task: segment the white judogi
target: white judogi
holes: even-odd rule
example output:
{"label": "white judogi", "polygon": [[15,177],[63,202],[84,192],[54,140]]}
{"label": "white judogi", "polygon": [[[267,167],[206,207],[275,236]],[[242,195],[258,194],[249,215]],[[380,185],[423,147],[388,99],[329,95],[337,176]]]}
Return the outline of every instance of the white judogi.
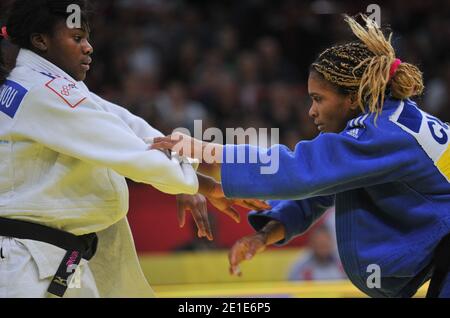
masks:
{"label": "white judogi", "polygon": [[[128,209],[128,190],[124,177],[151,185],[163,192],[174,194],[182,193],[195,194],[198,189],[198,180],[192,166],[167,157],[163,152],[150,150],[142,138],[160,136],[162,134],[151,127],[143,120],[133,115],[123,108],[108,102],[90,92],[82,82],[77,82],[62,70],[29,50],[22,49],[18,56],[16,66],[0,90],[0,216],[42,224],[78,235],[97,232],[99,237],[99,244],[96,256],[87,264],[80,266],[87,268],[83,271],[80,292],[75,296],[83,296],[83,285],[88,286],[86,296],[121,297],[152,296],[152,292],[141,271],[126,216]],[[4,238],[5,248],[12,256],[15,248],[26,248],[36,265],[37,273],[36,282],[48,281],[35,292],[31,289],[18,290],[20,283],[12,280],[5,295],[6,257],[0,259],[0,296],[43,296],[65,253],[62,249],[45,243],[27,240],[15,240],[14,244]],[[89,279],[92,270],[98,291]],[[68,290],[68,297],[74,291]]]}

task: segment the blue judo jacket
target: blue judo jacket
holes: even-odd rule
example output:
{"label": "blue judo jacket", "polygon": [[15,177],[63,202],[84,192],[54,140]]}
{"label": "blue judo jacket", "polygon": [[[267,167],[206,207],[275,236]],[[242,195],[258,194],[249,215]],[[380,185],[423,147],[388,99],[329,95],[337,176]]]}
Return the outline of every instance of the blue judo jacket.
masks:
{"label": "blue judo jacket", "polygon": [[[313,140],[299,142],[293,151],[282,145],[276,145],[266,150],[248,145],[227,145],[224,151],[222,169],[222,183],[226,197],[249,197],[265,199],[277,199],[270,202],[272,209],[261,213],[250,212],[249,221],[257,231],[271,220],[277,220],[284,224],[287,236],[278,245],[286,244],[295,236],[303,233],[332,205],[336,205],[336,228],[339,253],[347,275],[360,290],[373,297],[411,297],[431,275],[430,265],[434,249],[444,235],[450,232],[450,128],[447,124],[419,109],[414,101],[386,99],[382,112],[374,122],[375,114],[365,114],[348,122],[346,128],[340,133],[323,133]],[[262,173],[269,164],[267,158],[275,160],[278,167],[275,173]],[[381,279],[379,285],[368,283],[373,277],[376,268]]]}

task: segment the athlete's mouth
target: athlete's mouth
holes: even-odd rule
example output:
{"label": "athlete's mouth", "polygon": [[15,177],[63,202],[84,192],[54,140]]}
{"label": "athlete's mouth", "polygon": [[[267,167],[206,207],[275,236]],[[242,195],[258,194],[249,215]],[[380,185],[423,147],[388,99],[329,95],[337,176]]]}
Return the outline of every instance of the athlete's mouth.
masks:
{"label": "athlete's mouth", "polygon": [[85,69],[87,72],[90,69],[90,65],[92,61],[92,60],[93,59],[89,58],[85,60],[81,63],[81,64],[84,70]]}

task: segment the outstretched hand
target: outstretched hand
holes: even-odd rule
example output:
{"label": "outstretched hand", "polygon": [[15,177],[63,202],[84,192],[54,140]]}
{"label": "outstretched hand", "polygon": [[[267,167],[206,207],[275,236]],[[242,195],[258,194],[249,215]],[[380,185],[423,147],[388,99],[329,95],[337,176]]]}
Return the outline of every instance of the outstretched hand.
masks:
{"label": "outstretched hand", "polygon": [[205,161],[209,163],[218,163],[221,159],[221,149],[223,146],[218,144],[205,142],[194,138],[185,134],[177,132],[172,133],[174,134],[163,137],[157,137],[153,138],[153,142],[149,149],[170,150],[177,153],[181,156],[184,156],[196,159],[201,162]]}
{"label": "outstretched hand", "polygon": [[274,219],[270,221],[261,229],[256,233],[243,237],[234,244],[229,253],[229,263],[230,265],[229,270],[231,275],[236,275],[241,276],[241,272],[239,266],[242,261],[251,259],[258,253],[262,252],[268,246],[284,239],[286,234],[285,226],[279,221]]}
{"label": "outstretched hand", "polygon": [[[198,237],[206,237],[209,241],[213,240],[213,235],[208,215],[207,204],[205,197],[201,194],[192,195],[182,194],[176,195],[177,209],[177,216],[180,228],[184,227],[185,224],[186,212],[190,212],[197,226],[198,231],[197,233]],[[235,200],[226,198],[219,183],[217,183],[217,187],[206,196],[213,206],[230,217],[238,223],[240,222],[240,216],[237,210],[232,205],[237,205],[249,209],[260,211],[271,208],[268,204],[263,201],[252,199],[242,200],[244,199]]]}
{"label": "outstretched hand", "polygon": [[240,264],[245,260],[249,260],[253,258],[256,254],[261,252],[265,250],[267,240],[266,236],[262,233],[257,232],[253,234],[246,236],[238,240],[232,247],[229,252],[228,259],[229,257],[229,271],[231,275],[241,276]]}
{"label": "outstretched hand", "polygon": [[213,236],[208,216],[207,206],[207,202],[204,196],[200,194],[190,195],[184,194],[180,194],[176,196],[177,210],[177,216],[180,228],[183,228],[185,224],[186,211],[191,212],[194,220],[197,226],[198,231],[197,233],[198,237],[207,237],[208,240],[213,240]]}

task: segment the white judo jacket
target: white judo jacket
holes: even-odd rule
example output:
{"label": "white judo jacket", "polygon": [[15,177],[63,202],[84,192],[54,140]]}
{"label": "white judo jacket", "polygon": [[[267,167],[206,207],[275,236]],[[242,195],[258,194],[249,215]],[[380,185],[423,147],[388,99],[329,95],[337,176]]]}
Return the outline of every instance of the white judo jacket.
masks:
{"label": "white judo jacket", "polygon": [[[78,235],[97,232],[99,239],[97,254],[89,263],[102,297],[128,297],[151,296],[152,292],[143,275],[139,265],[131,233],[126,218],[128,207],[128,190],[124,176],[135,181],[149,184],[161,191],[172,194],[184,193],[195,194],[198,189],[198,180],[192,166],[167,157],[164,153],[156,150],[150,150],[142,138],[161,136],[159,132],[123,108],[106,101],[90,92],[82,82],[77,82],[62,70],[29,50],[21,49],[15,67],[0,90],[0,216],[42,224]],[[38,265],[40,279],[54,275],[65,252],[59,248],[42,242],[23,240]]]}

